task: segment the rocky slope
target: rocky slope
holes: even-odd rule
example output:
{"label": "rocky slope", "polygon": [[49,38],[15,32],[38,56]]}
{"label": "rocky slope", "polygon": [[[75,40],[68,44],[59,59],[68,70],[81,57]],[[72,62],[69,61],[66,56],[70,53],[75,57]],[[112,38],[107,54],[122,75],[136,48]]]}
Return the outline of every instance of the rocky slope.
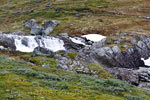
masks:
{"label": "rocky slope", "polygon": [[[75,100],[78,98],[85,100],[86,99],[97,100],[95,99],[110,100],[149,100],[149,90],[145,90],[141,88],[150,88],[149,80],[150,80],[149,68],[149,64],[145,63],[149,56],[149,50],[150,36],[122,32],[117,34],[113,36],[108,36],[97,42],[90,41],[85,38],[77,37],[71,37],[66,34],[62,34],[55,36],[26,36],[20,35],[6,34],[2,33],[0,41],[1,45],[1,58],[0,60],[2,64],[1,69],[0,75],[1,79],[0,82],[2,83],[0,86],[2,88],[1,93],[5,95],[0,96],[3,99],[13,99],[17,100],[20,98],[25,100],[30,99],[46,99],[50,100],[56,98],[59,100],[63,100],[60,98],[65,95],[64,100]],[[20,53],[30,50],[32,49],[31,53]],[[24,84],[28,84],[29,88],[22,85]],[[35,47],[28,44],[37,44]],[[77,95],[82,91],[83,95]],[[52,96],[47,95],[47,91]],[[89,91],[92,95],[87,95]],[[40,87],[41,91],[37,91]],[[58,94],[55,96],[55,95],[57,90]],[[139,89],[133,86],[138,86]],[[12,57],[6,57],[6,55],[10,56]],[[115,78],[120,79],[120,80],[113,79]],[[20,46],[20,49],[16,49]],[[3,85],[7,83],[9,85]],[[21,87],[24,90],[20,90]],[[79,87],[82,90],[78,90]],[[56,40],[59,41],[57,44]],[[110,95],[106,96],[103,95]],[[26,83],[23,82],[26,81]],[[111,98],[108,97],[111,96]]]}
{"label": "rocky slope", "polygon": [[0,100],[56,100],[150,100],[150,53],[149,18],[150,0],[81,0],[24,0],[0,0],[0,32],[0,57]]}

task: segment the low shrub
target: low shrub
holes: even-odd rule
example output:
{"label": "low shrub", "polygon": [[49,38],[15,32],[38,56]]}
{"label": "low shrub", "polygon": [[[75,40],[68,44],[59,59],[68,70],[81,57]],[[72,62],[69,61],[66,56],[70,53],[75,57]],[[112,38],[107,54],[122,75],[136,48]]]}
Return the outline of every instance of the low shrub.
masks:
{"label": "low shrub", "polygon": [[96,71],[98,76],[100,77],[98,78],[104,78],[102,79],[108,78],[112,78],[113,76],[108,72],[103,68],[105,67],[99,66],[101,65],[94,63],[92,63],[86,66],[90,71],[93,70],[91,71]]}
{"label": "low shrub", "polygon": [[74,60],[78,53],[76,52],[70,52],[67,54],[67,58],[72,59]]}

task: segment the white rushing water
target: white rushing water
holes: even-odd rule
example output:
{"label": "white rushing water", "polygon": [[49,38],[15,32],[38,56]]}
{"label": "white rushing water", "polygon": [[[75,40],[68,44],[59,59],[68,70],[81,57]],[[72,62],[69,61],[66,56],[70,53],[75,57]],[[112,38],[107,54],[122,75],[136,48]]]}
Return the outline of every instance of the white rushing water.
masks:
{"label": "white rushing water", "polygon": [[84,37],[89,40],[95,42],[101,41],[102,39],[107,38],[105,36],[97,34],[89,34],[81,36]]}
{"label": "white rushing water", "polygon": [[63,41],[58,38],[46,36],[44,37],[39,37],[39,38],[35,36],[25,36],[13,35],[3,34],[3,36],[11,38],[13,38],[15,41],[16,50],[18,51],[25,52],[33,52],[34,48],[36,48],[38,46],[47,48],[55,52],[59,50],[65,50],[64,43]]}
{"label": "white rushing water", "polygon": [[77,44],[81,44],[84,45],[86,44],[79,38],[74,38],[70,37],[71,41]]}
{"label": "white rushing water", "polygon": [[142,58],[140,59],[143,60],[145,64],[145,65],[150,66],[150,56],[149,58],[145,60],[146,59]]}

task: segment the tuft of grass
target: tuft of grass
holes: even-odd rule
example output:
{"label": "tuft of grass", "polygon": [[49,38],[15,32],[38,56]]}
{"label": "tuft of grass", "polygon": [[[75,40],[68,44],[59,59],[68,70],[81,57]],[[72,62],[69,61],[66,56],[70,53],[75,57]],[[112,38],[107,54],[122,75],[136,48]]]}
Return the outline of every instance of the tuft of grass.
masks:
{"label": "tuft of grass", "polygon": [[67,54],[67,58],[74,60],[75,58],[78,54],[77,52],[70,52]]}
{"label": "tuft of grass", "polygon": [[48,11],[37,11],[39,12],[35,12],[31,15],[33,19],[34,18],[39,17],[48,18],[46,19],[51,18],[61,17],[62,16],[62,12],[56,12],[52,11],[54,12],[50,11],[52,12]]}
{"label": "tuft of grass", "polygon": [[56,60],[57,59],[45,57],[32,57],[28,60],[31,62],[41,66],[41,65],[46,64],[47,64],[52,68],[56,68],[56,67],[58,63]]}
{"label": "tuft of grass", "polygon": [[96,71],[99,78],[104,78],[102,79],[108,78],[112,78],[113,76],[108,72],[104,69],[105,68],[95,63],[92,63],[86,66],[90,71]]}

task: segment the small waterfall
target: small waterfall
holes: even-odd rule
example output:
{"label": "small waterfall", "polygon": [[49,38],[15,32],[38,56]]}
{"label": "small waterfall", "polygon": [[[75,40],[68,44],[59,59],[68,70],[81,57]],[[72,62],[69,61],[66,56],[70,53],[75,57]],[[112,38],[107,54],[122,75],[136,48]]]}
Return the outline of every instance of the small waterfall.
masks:
{"label": "small waterfall", "polygon": [[145,65],[150,66],[150,56],[149,58],[145,60],[146,59],[142,58],[140,59],[143,60],[145,64]]}
{"label": "small waterfall", "polygon": [[39,36],[22,36],[18,35],[4,34],[0,34],[1,37],[13,38],[15,42],[16,50],[22,52],[33,52],[34,48],[36,48],[38,46],[42,47],[47,48],[55,52],[59,50],[65,50],[64,43],[63,41],[58,38],[47,36],[43,37]]}

